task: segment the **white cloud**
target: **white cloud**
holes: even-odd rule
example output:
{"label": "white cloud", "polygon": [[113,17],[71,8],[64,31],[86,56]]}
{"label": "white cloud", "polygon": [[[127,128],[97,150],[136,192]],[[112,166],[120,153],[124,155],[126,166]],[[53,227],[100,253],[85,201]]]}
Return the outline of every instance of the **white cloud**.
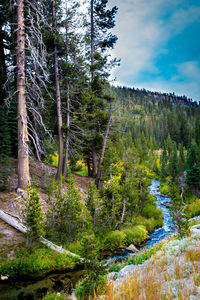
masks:
{"label": "white cloud", "polygon": [[178,78],[179,78],[183,77],[187,79],[187,80],[198,81],[200,82],[200,70],[198,61],[189,61],[176,65],[178,72]]}
{"label": "white cloud", "polygon": [[[175,86],[174,82],[169,82],[166,80],[162,79],[160,72],[155,66],[155,62],[158,56],[164,53],[168,54],[169,50],[166,46],[168,41],[183,31],[188,26],[199,19],[200,19],[200,6],[190,6],[187,0],[122,0],[110,0],[108,5],[113,6],[115,5],[119,7],[119,11],[116,17],[116,27],[112,32],[118,36],[117,44],[112,54],[115,57],[121,58],[121,66],[115,71],[113,73],[117,78],[118,82],[127,86],[131,79],[133,86],[137,83],[140,75],[145,72],[149,74],[153,74],[157,76],[156,82],[148,83],[153,88],[157,86],[164,89],[169,87],[169,91],[176,87]],[[177,66],[178,76],[186,77],[190,76],[194,80],[196,80],[198,65],[196,62],[185,62],[187,63]],[[190,82],[190,86],[186,89],[190,89],[197,90],[194,87],[194,83]],[[178,77],[174,79],[177,85]]]}
{"label": "white cloud", "polygon": [[[136,82],[135,86],[139,88],[146,88],[147,90],[151,90],[163,92],[174,92],[178,95],[187,95],[187,97],[200,101],[200,89],[199,85],[200,79],[200,67],[197,61],[189,61],[179,64],[176,65],[177,73],[177,75],[172,77],[169,81],[161,77],[157,77],[156,81],[140,82]],[[124,83],[120,84],[124,85]]]}

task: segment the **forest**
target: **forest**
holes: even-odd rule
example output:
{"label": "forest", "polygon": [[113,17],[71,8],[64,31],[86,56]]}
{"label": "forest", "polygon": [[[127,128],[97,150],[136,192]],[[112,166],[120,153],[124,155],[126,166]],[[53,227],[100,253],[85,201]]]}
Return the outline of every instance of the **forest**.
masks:
{"label": "forest", "polygon": [[[108,9],[108,0],[90,0],[86,1],[66,0],[9,0],[2,0],[0,6],[0,205],[0,217],[6,214],[25,226],[25,233],[17,240],[11,243],[5,240],[4,227],[2,219],[0,223],[0,275],[8,275],[12,280],[45,276],[51,272],[79,269],[81,273],[81,280],[76,287],[75,293],[78,299],[95,299],[95,295],[102,294],[105,290],[108,269],[102,261],[116,253],[133,245],[140,247],[146,242],[153,231],[163,226],[164,219],[162,210],[157,207],[155,196],[150,193],[149,187],[153,179],[161,182],[160,192],[171,197],[170,211],[179,238],[183,238],[188,232],[188,220],[200,214],[200,104],[184,96],[113,85],[109,78],[112,69],[120,65],[120,58],[112,58],[111,53],[117,41],[117,36],[112,34],[118,9],[115,7]],[[68,295],[58,298],[53,294],[45,297],[46,290],[42,295],[47,299],[67,299]]]}

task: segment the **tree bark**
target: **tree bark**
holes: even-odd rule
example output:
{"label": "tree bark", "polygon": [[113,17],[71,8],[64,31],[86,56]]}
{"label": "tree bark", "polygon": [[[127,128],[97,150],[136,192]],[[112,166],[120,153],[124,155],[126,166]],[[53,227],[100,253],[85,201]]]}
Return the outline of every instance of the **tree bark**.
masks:
{"label": "tree bark", "polygon": [[97,171],[97,153],[95,145],[95,142],[93,138],[92,153],[92,163],[93,167],[92,171],[93,175],[95,175],[96,177]]}
{"label": "tree bark", "polygon": [[126,199],[124,198],[123,202],[123,206],[121,218],[120,220],[116,225],[115,229],[118,229],[121,224],[123,223],[126,209]]}
{"label": "tree bark", "polygon": [[[67,90],[66,107],[66,124],[67,130],[66,128],[65,146],[65,152],[63,168],[63,176],[66,177],[67,173],[67,168],[69,152],[69,136],[70,118],[70,82],[68,78],[67,80]],[[67,0],[66,1],[66,64],[68,61],[68,25],[69,27],[68,20],[68,14]]]}
{"label": "tree bark", "polygon": [[66,115],[66,125],[67,129],[66,130],[65,147],[64,166],[63,164],[63,176],[66,177],[67,173],[67,168],[69,153],[69,135],[70,119],[70,98],[69,94],[70,90],[70,83],[68,80],[67,85],[67,93],[66,110],[67,110]]}
{"label": "tree bark", "polygon": [[90,7],[91,11],[90,14],[91,14],[90,18],[91,16],[91,80],[95,79],[94,78],[94,72],[93,68],[94,64],[94,0],[91,0],[91,9]]}
{"label": "tree bark", "polygon": [[103,162],[106,146],[109,132],[110,128],[112,113],[112,102],[111,100],[110,105],[109,117],[108,121],[103,143],[100,157],[98,166],[96,178],[95,183],[97,187],[98,189],[99,187],[101,171],[101,166]]}
{"label": "tree bark", "polygon": [[[56,176],[56,180],[59,180],[62,173],[63,163],[63,151],[64,147],[63,136],[63,132],[62,127],[63,123],[62,119],[61,102],[60,90],[59,79],[58,57],[57,54],[57,45],[56,38],[54,38],[54,65],[55,75],[56,95],[57,110],[58,126],[59,148],[59,159],[57,172]],[[55,4],[55,0],[52,0],[52,11],[53,27],[56,32],[56,17]]]}
{"label": "tree bark", "polygon": [[89,177],[92,176],[92,173],[90,165],[90,158],[87,158],[86,161],[87,162],[88,174]]}
{"label": "tree bark", "polygon": [[24,0],[17,0],[17,21],[18,25],[17,38],[17,81],[18,103],[18,187],[23,189],[27,188],[29,180],[29,149],[28,145],[29,139],[28,139],[27,116],[26,98],[25,77],[25,36],[24,13]]}

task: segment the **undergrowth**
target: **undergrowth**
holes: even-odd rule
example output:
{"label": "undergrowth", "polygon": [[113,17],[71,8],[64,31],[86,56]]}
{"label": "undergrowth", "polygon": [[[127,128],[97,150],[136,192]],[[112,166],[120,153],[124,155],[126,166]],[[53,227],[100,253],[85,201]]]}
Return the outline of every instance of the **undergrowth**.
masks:
{"label": "undergrowth", "polygon": [[53,270],[57,270],[72,269],[75,267],[78,262],[77,258],[70,255],[58,253],[50,249],[42,248],[38,248],[33,250],[31,253],[29,249],[24,248],[16,252],[15,257],[11,260],[6,260],[0,264],[0,274],[7,274],[11,277],[32,277],[32,278],[43,275]]}

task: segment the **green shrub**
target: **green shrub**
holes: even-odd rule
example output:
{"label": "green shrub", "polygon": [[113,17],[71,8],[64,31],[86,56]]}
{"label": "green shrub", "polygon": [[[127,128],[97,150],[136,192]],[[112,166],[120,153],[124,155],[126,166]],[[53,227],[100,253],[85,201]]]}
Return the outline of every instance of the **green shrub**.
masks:
{"label": "green shrub", "polygon": [[107,234],[104,240],[103,245],[104,250],[113,251],[118,249],[123,246],[124,246],[125,240],[125,233],[117,230],[115,231],[113,231]]}
{"label": "green shrub", "polygon": [[184,201],[186,204],[190,204],[196,201],[196,195],[192,194],[192,191],[187,188],[186,188],[184,192]]}
{"label": "green shrub", "polygon": [[109,271],[110,272],[119,272],[121,268],[120,265],[116,264],[114,264],[110,266]]}
{"label": "green shrub", "polygon": [[147,231],[145,227],[146,226],[141,225],[137,225],[127,229],[123,230],[123,232],[125,235],[125,242],[127,245],[134,244],[138,244],[145,240],[146,240],[147,236]]}
{"label": "green shrub", "polygon": [[142,225],[146,227],[144,228],[146,228],[148,232],[152,232],[154,230],[156,221],[155,220],[154,218],[147,219],[141,216],[136,216],[138,217],[135,217],[133,221],[133,225]]}
{"label": "green shrub", "polygon": [[100,275],[102,276],[98,276],[98,282],[94,282],[90,281],[89,285],[88,282],[88,278],[84,278],[78,285],[75,290],[75,294],[77,298],[77,299],[81,300],[96,299],[98,299],[94,296],[97,295],[102,294],[105,289],[106,285],[106,276],[104,275]]}
{"label": "green shrub", "polygon": [[170,186],[169,188],[168,182],[165,182],[161,183],[161,185],[159,187],[160,192],[165,195],[169,195],[170,191]]}
{"label": "green shrub", "polygon": [[67,300],[69,299],[68,296],[62,293],[55,293],[51,294],[47,294],[43,299],[44,300]]}
{"label": "green shrub", "polygon": [[158,219],[163,218],[163,215],[162,210],[158,209],[156,206],[156,205],[149,204],[145,206],[142,211],[142,216],[144,216],[146,218],[151,218]]}
{"label": "green shrub", "polygon": [[76,263],[78,263],[78,259],[69,255],[57,253],[50,249],[41,248],[35,249],[32,253],[27,249],[23,249],[17,252],[15,257],[11,260],[7,260],[0,264],[0,274],[8,274],[12,277],[23,277],[21,276],[36,277],[42,275],[52,270],[71,269],[75,267]]}
{"label": "green shrub", "polygon": [[188,218],[192,218],[192,217],[200,215],[200,199],[197,199],[194,203],[188,204],[185,206],[184,211],[186,217]]}

